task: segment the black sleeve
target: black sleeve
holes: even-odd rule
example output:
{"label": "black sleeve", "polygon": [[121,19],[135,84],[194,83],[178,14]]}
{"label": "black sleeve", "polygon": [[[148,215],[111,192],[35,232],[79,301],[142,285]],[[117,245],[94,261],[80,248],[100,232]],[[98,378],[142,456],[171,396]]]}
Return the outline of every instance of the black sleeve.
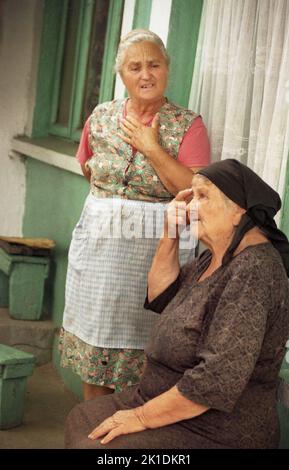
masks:
{"label": "black sleeve", "polygon": [[179,274],[175,281],[168,286],[165,290],[154,299],[150,302],[148,301],[148,297],[146,296],[144,307],[146,309],[154,311],[156,313],[161,313],[175,296],[177,293],[180,287],[181,281],[181,274]]}

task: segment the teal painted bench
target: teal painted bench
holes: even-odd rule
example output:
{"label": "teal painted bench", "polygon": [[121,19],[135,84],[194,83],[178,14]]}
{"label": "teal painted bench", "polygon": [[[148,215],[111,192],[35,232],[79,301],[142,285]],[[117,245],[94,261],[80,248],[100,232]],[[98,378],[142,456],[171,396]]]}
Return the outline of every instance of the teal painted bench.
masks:
{"label": "teal painted bench", "polygon": [[45,280],[48,276],[50,259],[49,258],[50,250],[43,250],[39,252],[42,254],[46,252],[47,256],[41,256],[37,250],[18,244],[9,243],[0,239],[0,307],[9,307],[10,316],[16,319],[25,320],[40,320],[42,313],[42,305],[43,301]]}
{"label": "teal painted bench", "polygon": [[33,373],[35,359],[33,355],[2,344],[0,344],[0,429],[8,429],[21,425],[23,418],[25,393],[26,389],[26,378]]}

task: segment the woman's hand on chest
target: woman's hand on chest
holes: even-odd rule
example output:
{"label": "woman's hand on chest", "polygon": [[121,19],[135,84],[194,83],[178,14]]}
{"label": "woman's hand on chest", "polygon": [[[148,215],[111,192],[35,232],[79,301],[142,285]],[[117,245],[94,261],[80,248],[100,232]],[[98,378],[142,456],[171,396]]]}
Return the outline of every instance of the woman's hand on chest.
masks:
{"label": "woman's hand on chest", "polygon": [[118,133],[118,136],[125,142],[137,149],[141,153],[149,158],[150,158],[150,155],[156,152],[160,149],[159,141],[159,119],[157,114],[153,119],[151,127],[146,126],[138,119],[128,114],[121,122],[121,128],[124,134]]}

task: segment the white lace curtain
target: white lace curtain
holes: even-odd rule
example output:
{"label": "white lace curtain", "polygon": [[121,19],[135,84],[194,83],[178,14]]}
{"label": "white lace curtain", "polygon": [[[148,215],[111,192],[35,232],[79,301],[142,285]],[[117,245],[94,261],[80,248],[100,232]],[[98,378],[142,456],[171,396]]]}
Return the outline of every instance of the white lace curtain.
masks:
{"label": "white lace curtain", "polygon": [[200,30],[190,101],[190,107],[201,114],[207,126],[211,141],[213,161],[228,158],[235,158],[247,164],[283,196],[287,160],[289,147],[289,0],[205,0]]}

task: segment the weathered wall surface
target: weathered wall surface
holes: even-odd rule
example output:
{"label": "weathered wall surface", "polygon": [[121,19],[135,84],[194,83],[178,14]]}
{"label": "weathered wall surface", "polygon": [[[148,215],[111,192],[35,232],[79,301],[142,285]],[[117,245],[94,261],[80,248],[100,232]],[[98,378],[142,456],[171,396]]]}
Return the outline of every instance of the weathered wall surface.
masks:
{"label": "weathered wall surface", "polygon": [[15,156],[11,150],[11,140],[13,136],[30,132],[30,125],[34,103],[34,86],[36,82],[38,49],[41,25],[42,0],[5,0],[0,3],[1,14],[0,19],[0,141],[0,229],[0,233],[6,235],[21,235],[22,227],[22,221],[25,203],[25,166],[23,160]]}

